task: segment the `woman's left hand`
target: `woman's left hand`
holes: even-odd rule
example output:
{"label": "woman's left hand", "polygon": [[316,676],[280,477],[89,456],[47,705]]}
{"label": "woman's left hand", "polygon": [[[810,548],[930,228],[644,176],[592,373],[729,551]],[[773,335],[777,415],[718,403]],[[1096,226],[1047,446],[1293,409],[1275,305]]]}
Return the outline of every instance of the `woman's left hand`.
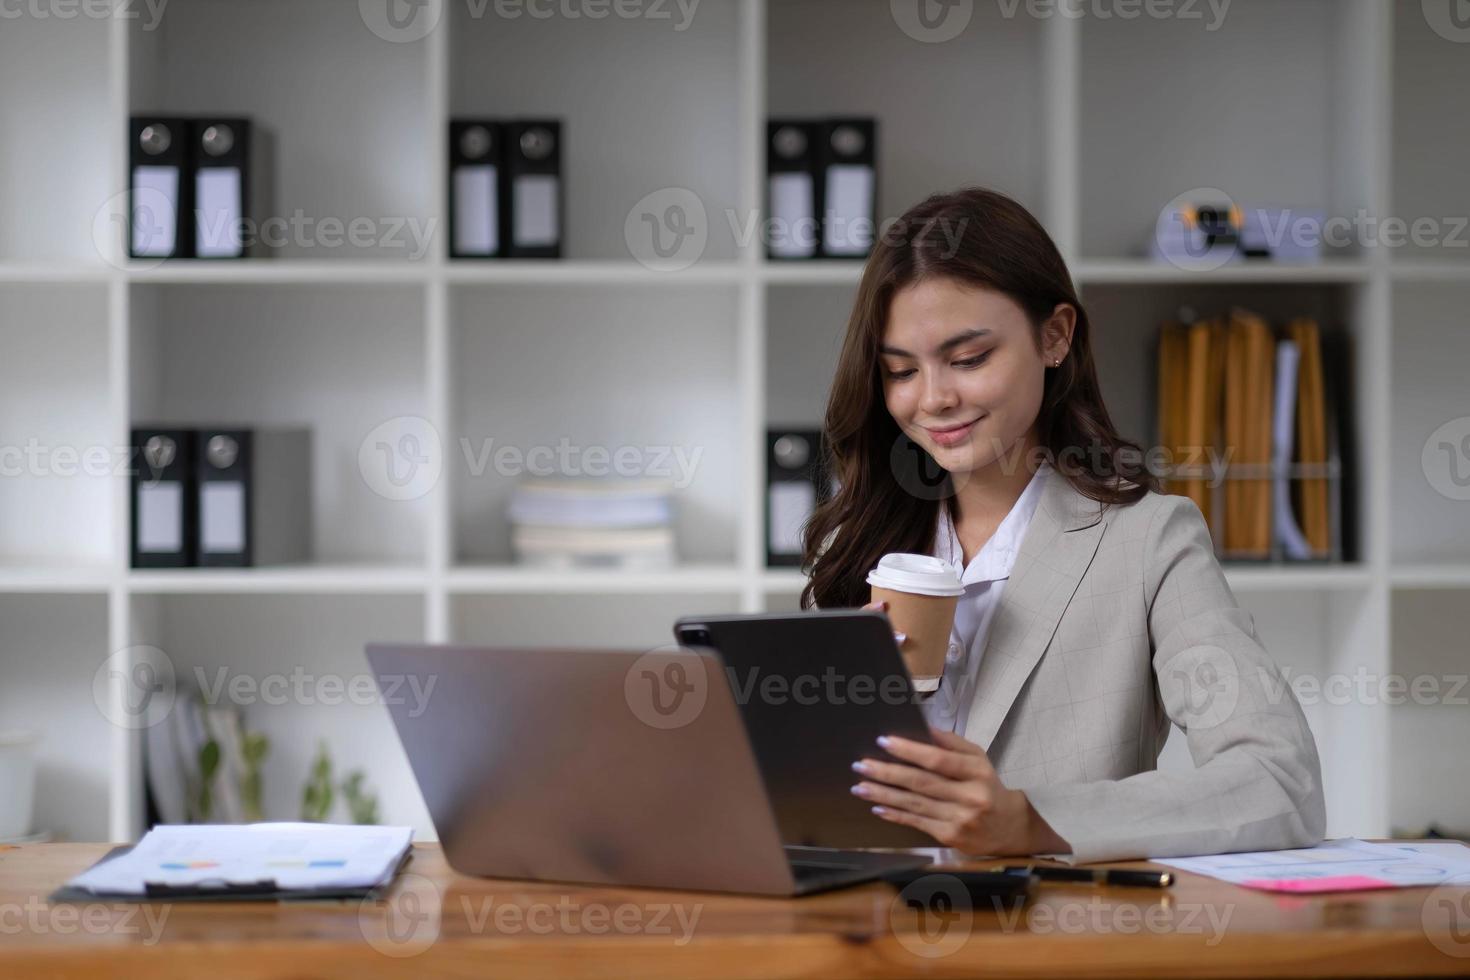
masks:
{"label": "woman's left hand", "polygon": [[1070,852],[1070,848],[1035,811],[1023,791],[1008,789],[1001,783],[983,748],[951,732],[931,728],[935,746],[895,736],[879,738],[880,747],[904,762],[888,762],[868,757],[853,764],[853,769],[866,778],[851,789],[854,794],[874,804],[874,813],[886,820],[915,828],[929,834],[941,845],[977,855],[1011,855]]}

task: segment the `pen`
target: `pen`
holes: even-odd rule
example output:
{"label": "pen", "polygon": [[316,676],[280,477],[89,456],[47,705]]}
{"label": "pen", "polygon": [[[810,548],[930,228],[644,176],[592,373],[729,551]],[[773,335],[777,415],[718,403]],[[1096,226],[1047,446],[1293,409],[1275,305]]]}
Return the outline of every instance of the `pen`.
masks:
{"label": "pen", "polygon": [[1020,866],[1005,866],[1002,871],[1013,874],[1034,873],[1044,881],[1086,882],[1098,884],[1151,887],[1170,887],[1175,879],[1172,873],[1119,869],[1098,869],[1024,865]]}

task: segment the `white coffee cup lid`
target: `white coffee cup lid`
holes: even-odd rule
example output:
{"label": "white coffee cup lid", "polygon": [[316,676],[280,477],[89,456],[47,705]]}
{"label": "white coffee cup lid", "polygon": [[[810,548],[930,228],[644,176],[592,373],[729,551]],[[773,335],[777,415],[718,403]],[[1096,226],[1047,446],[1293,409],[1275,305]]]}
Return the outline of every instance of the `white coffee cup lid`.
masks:
{"label": "white coffee cup lid", "polygon": [[869,585],[896,591],[935,596],[958,596],[965,593],[958,570],[948,561],[929,555],[901,553],[892,553],[882,557],[875,568],[868,573],[867,580]]}

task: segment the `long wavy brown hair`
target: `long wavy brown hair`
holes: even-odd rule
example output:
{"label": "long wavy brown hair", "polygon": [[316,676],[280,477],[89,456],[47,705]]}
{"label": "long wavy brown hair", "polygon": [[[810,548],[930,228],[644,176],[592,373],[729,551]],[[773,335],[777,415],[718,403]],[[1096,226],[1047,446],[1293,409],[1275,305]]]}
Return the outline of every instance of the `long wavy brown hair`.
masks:
{"label": "long wavy brown hair", "polygon": [[953,495],[952,479],[923,448],[909,440],[885,407],[879,351],[894,294],[922,280],[941,277],[1002,292],[1027,311],[1039,352],[1042,325],[1060,303],[1076,309],[1076,321],[1068,351],[1059,368],[1046,367],[1043,399],[1037,422],[1039,448],[1052,461],[1080,456],[1086,463],[1056,468],[1082,495],[1106,505],[1132,503],[1158,487],[1157,478],[1145,468],[1142,448],[1118,435],[1103,402],[1096,374],[1089,321],[1058,248],[1038,221],[1020,204],[1000,193],[978,187],[932,196],[912,208],[879,236],[863,272],[829,396],[823,428],[827,471],[836,478],[837,492],[817,507],[803,529],[803,564],[810,578],[801,595],[801,608],[858,606],[868,602],[867,572],[889,552],[930,553],[943,500]]}

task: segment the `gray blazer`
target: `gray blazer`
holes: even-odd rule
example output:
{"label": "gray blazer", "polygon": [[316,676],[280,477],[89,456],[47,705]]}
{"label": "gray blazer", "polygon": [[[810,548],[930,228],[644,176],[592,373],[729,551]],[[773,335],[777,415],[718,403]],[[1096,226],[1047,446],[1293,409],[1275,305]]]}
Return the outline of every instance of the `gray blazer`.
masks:
{"label": "gray blazer", "polygon": [[[1257,636],[1251,615],[1239,606],[1215,557],[1209,530],[1198,507],[1186,497],[1151,493],[1129,506],[1102,506],[1074,490],[1059,471],[1051,473],[995,612],[979,669],[967,738],[985,748],[1004,785],[1025,791],[1036,810],[1071,845],[1073,862],[1289,848],[1314,844],[1324,836],[1325,809],[1317,747],[1299,704]],[[1196,768],[1189,772],[1159,772],[1155,765],[1173,723],[1185,732]]]}

